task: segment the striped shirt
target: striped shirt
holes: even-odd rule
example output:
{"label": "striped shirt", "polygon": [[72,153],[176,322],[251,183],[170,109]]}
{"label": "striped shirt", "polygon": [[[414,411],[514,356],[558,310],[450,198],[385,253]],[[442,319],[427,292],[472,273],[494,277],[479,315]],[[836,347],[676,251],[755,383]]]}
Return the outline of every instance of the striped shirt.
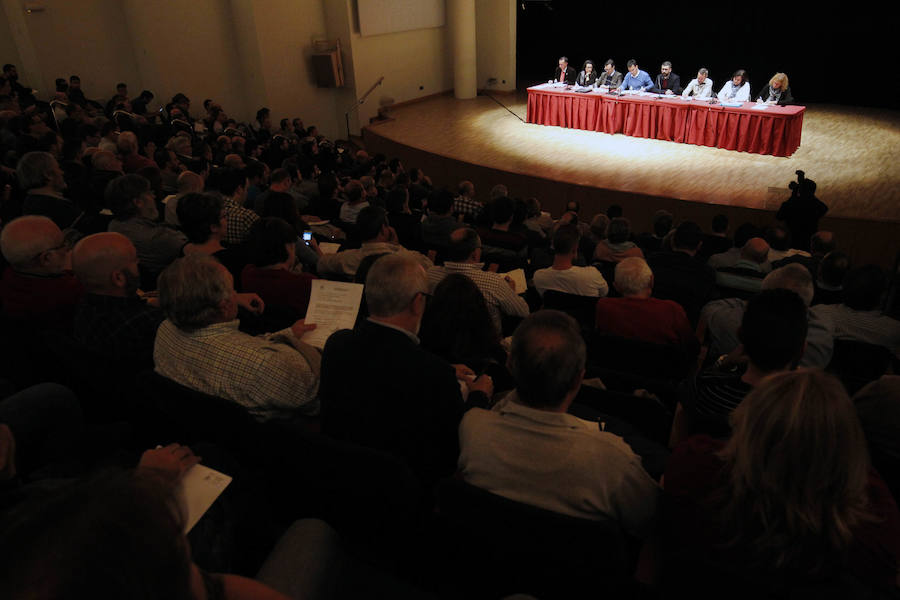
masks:
{"label": "striped shirt", "polygon": [[900,321],[883,314],[879,311],[861,311],[853,309],[841,304],[821,305],[814,307],[820,316],[831,321],[834,328],[834,337],[838,339],[856,341],[885,347],[893,353],[896,357],[900,358]]}
{"label": "striped shirt", "polygon": [[275,418],[289,418],[297,414],[317,414],[319,409],[318,394],[320,363],[319,352],[296,339],[290,330],[255,337],[238,331],[238,320],[214,324],[189,332],[181,331],[168,318],[160,326],[157,332],[154,349],[155,370],[159,374],[194,390],[235,402],[244,407],[260,422]]}
{"label": "striped shirt", "polygon": [[429,292],[433,292],[438,283],[451,273],[461,273],[470,278],[480,290],[485,299],[489,313],[498,330],[502,332],[502,315],[522,317],[527,317],[530,311],[528,305],[523,298],[515,293],[505,279],[503,275],[488,271],[482,271],[484,263],[461,263],[448,261],[442,266],[433,267],[427,271]]}

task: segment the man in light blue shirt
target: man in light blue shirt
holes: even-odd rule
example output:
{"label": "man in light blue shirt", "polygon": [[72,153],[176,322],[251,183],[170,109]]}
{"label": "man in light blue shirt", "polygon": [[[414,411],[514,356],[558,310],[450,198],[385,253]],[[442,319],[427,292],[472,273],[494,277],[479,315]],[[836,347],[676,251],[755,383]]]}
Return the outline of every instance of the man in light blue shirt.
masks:
{"label": "man in light blue shirt", "polygon": [[628,72],[625,76],[620,90],[637,90],[644,91],[653,87],[653,82],[648,73],[639,69],[636,60],[631,59],[627,62]]}

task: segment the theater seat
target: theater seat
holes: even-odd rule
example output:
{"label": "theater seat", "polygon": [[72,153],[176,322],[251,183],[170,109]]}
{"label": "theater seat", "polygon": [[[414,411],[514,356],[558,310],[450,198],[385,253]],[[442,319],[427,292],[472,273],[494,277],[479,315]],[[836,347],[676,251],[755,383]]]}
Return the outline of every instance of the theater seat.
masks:
{"label": "theater seat", "polygon": [[696,357],[675,346],[664,345],[598,333],[594,333],[587,339],[587,377],[599,377],[608,388],[629,393],[635,389],[646,389],[668,398],[672,396],[680,382],[691,374],[695,366]]}
{"label": "theater seat", "polygon": [[585,296],[567,293],[555,290],[544,291],[542,308],[559,310],[573,317],[579,325],[583,334],[587,334],[595,328],[597,297]]}
{"label": "theater seat", "polygon": [[835,339],[834,344],[832,358],[826,370],[837,376],[843,383],[849,394],[853,395],[868,383],[876,380],[886,373],[891,365],[893,354],[885,347],[852,340]]}
{"label": "theater seat", "polygon": [[448,554],[442,579],[447,597],[496,599],[515,593],[525,593],[541,599],[602,597],[615,598],[625,597],[631,583],[632,562],[625,536],[617,523],[582,519],[556,513],[513,501],[471,485],[458,478],[448,478],[439,483],[437,489],[438,519],[442,527],[441,542]]}

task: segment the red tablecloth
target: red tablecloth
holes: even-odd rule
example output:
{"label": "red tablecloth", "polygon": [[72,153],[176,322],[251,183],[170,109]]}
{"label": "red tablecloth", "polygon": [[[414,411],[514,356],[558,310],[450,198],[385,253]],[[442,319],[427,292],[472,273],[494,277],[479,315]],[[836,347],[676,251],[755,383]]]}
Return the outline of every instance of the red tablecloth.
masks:
{"label": "red tablecloth", "polygon": [[733,150],[789,157],[800,145],[804,106],[769,106],[763,110],[753,108],[755,103],[746,103],[741,107],[725,107],[700,100],[685,101],[678,97],[661,98],[656,96],[617,96],[595,92],[577,93],[544,84],[528,88],[527,122],[589,130],[717,147]]}

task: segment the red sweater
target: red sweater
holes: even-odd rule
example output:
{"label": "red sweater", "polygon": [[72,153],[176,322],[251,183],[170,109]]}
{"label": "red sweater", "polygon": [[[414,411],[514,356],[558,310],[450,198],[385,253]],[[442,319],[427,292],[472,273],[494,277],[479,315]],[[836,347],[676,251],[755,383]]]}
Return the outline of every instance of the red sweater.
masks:
{"label": "red sweater", "polygon": [[651,298],[599,298],[596,310],[596,327],[599,332],[653,343],[689,347],[699,345],[683,308],[674,301]]}

